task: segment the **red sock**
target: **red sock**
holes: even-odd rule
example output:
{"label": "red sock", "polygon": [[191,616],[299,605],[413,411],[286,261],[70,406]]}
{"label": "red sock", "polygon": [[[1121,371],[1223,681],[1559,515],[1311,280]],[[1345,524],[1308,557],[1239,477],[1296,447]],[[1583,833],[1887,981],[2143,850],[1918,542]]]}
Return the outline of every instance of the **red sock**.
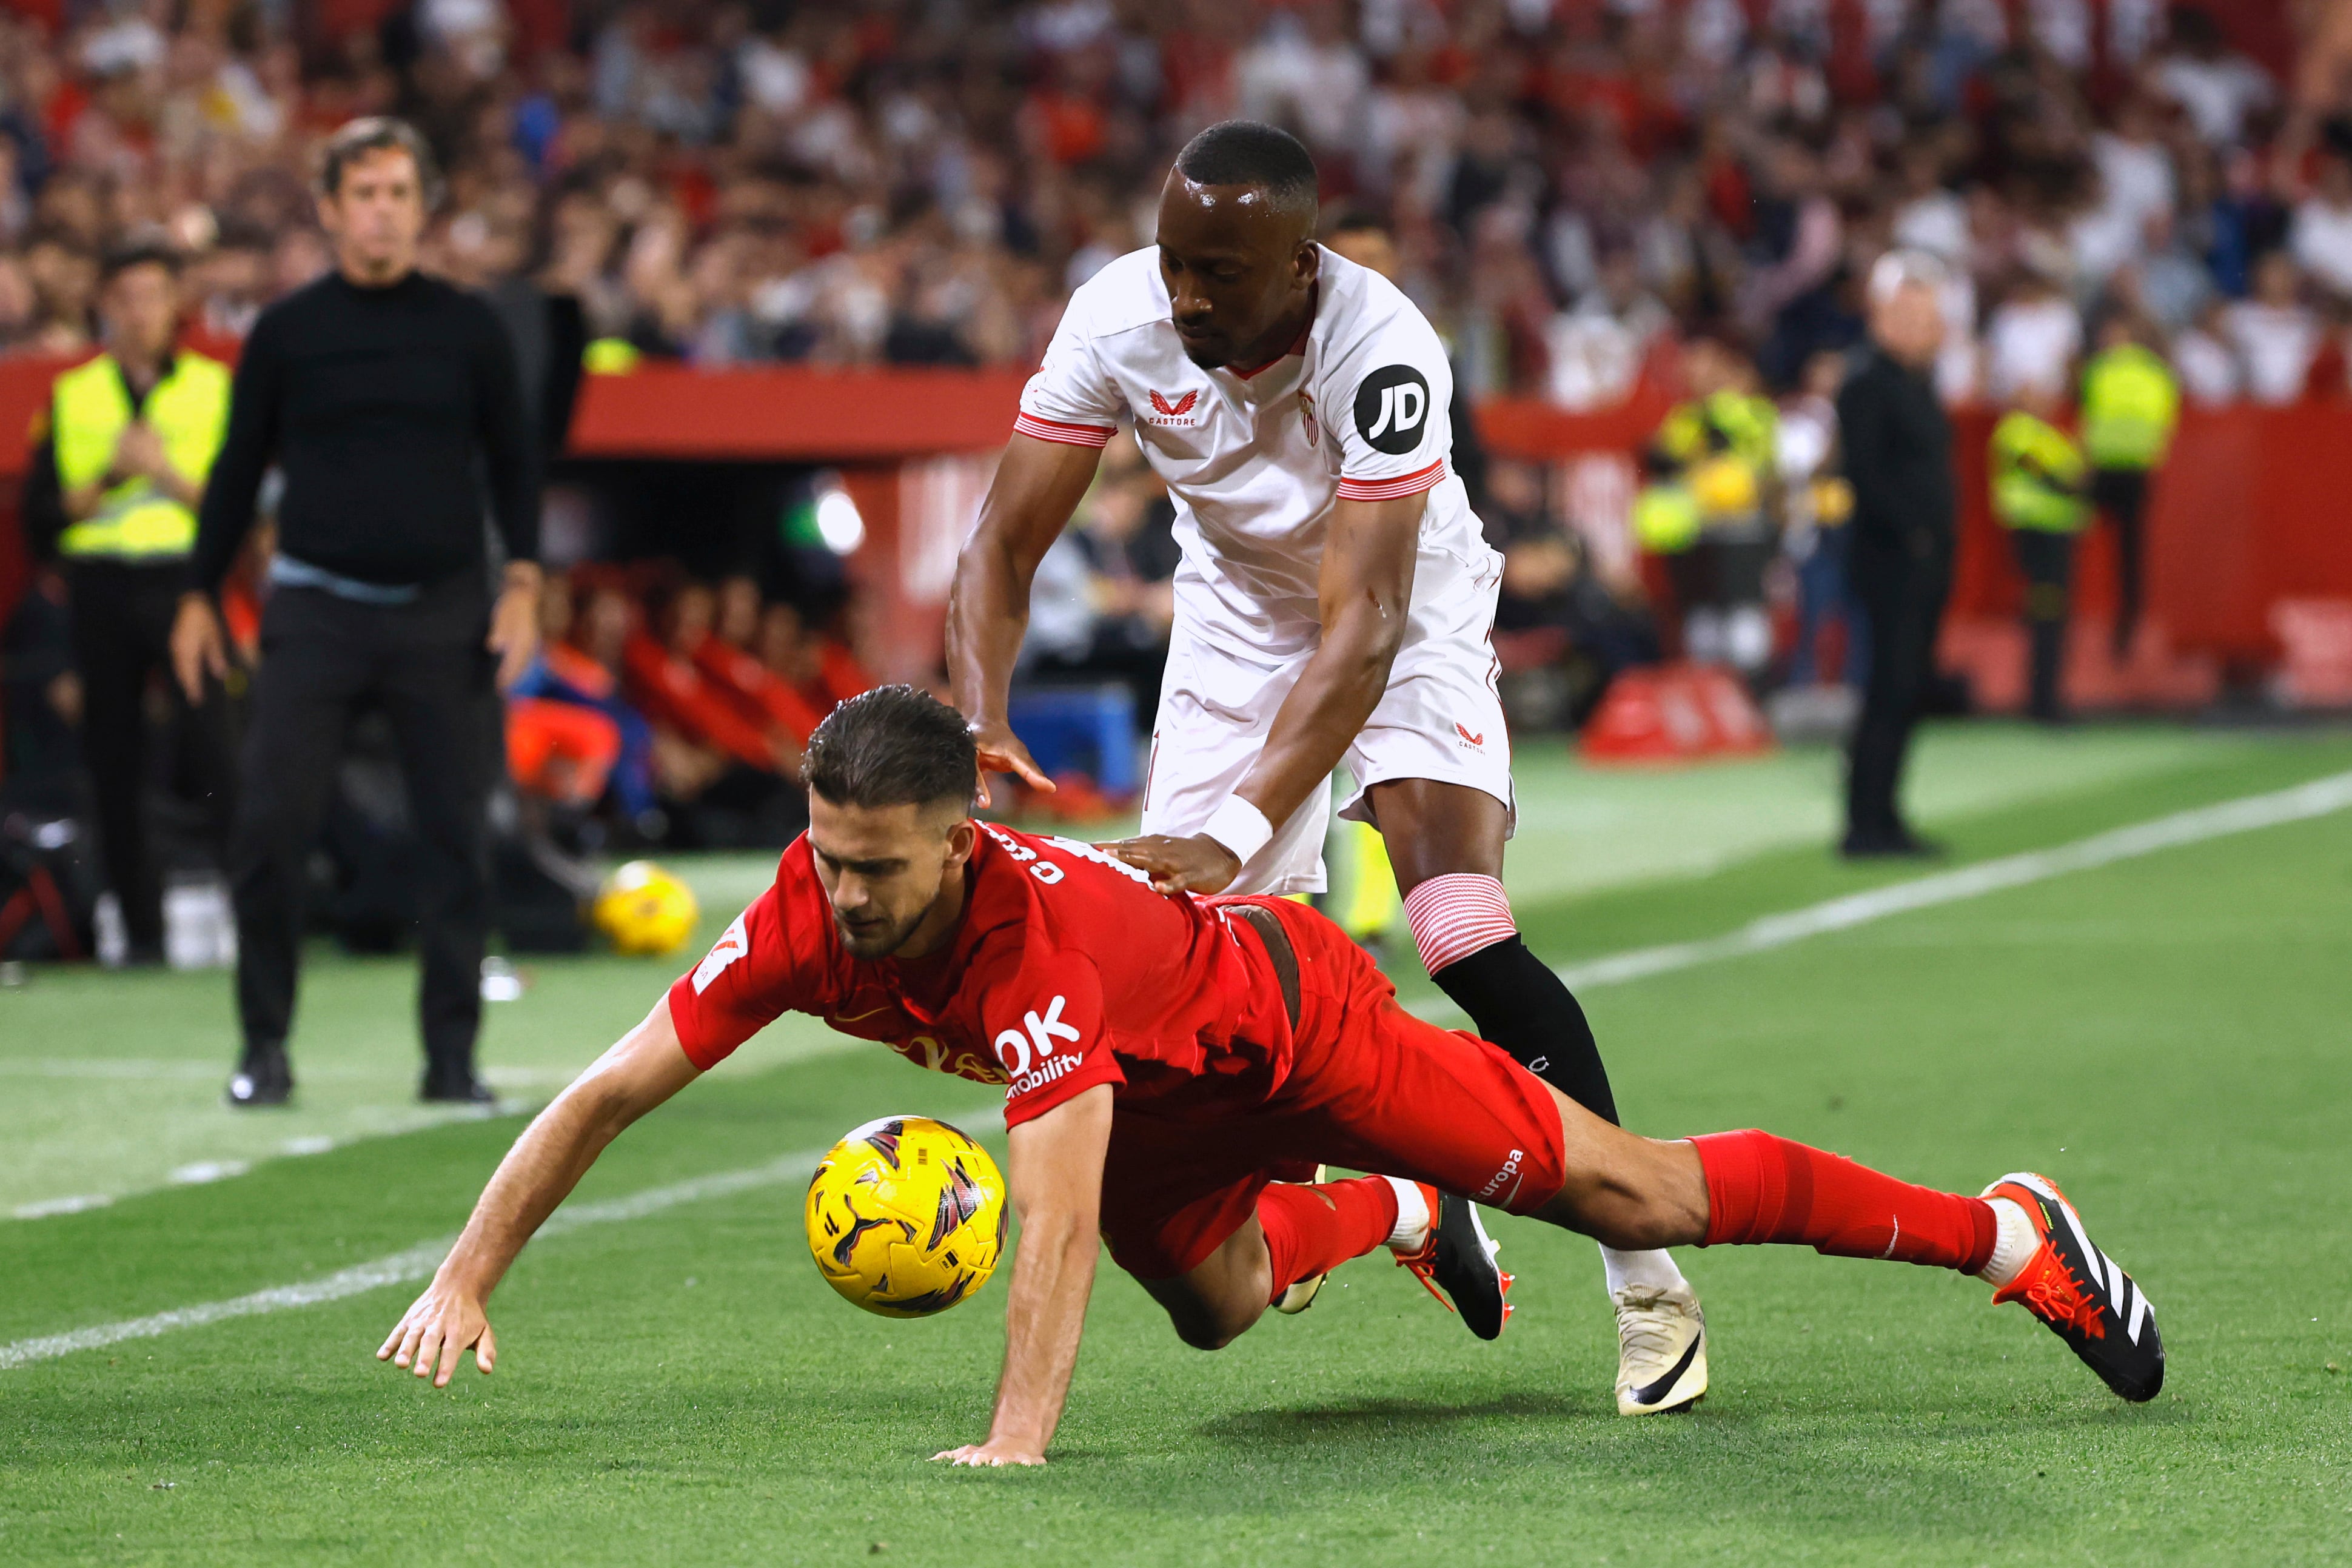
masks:
{"label": "red sock", "polygon": [[1385,1242],[1398,1221],[1396,1193],[1384,1177],[1372,1176],[1320,1184],[1270,1184],[1260,1194],[1255,1210],[1268,1245],[1273,1281],[1270,1300],[1278,1300],[1290,1285],[1366,1253]]}
{"label": "red sock", "polygon": [[1811,1245],[1824,1255],[1898,1260],[1974,1272],[1989,1259],[1997,1237],[1997,1219],[1986,1201],[1901,1182],[1844,1158],[1752,1129],[1695,1138],[1708,1189],[1709,1220],[1703,1245],[1784,1243]]}

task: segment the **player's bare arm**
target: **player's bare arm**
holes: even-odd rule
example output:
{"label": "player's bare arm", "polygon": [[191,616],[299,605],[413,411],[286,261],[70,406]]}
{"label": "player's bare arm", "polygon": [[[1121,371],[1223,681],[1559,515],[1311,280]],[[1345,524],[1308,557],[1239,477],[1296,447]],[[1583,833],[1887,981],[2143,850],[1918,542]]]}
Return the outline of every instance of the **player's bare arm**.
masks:
{"label": "player's bare arm", "polygon": [[604,1054],[537,1117],[502,1160],[458,1239],[425,1292],[404,1312],[375,1354],[445,1388],[469,1347],[482,1373],[493,1371],[497,1344],[486,1315],[486,1301],[525,1244],[618,1133],[699,1076],[681,1047],[666,998],[640,1024]]}
{"label": "player's bare arm", "polygon": [[[1426,494],[1376,501],[1336,501],[1318,574],[1321,640],[1276,713],[1264,749],[1234,793],[1272,824],[1283,823],[1326,781],[1370,717],[1386,689],[1391,667],[1405,633]],[[1180,837],[1155,834],[1107,847],[1151,875],[1161,892],[1218,893],[1240,873],[1242,859],[1232,847],[1206,833]]]}
{"label": "player's bare arm", "polygon": [[1112,1086],[1101,1083],[1009,1131],[1010,1194],[1022,1227],[1008,1300],[1006,1351],[988,1440],[943,1452],[934,1458],[968,1466],[1041,1465],[1062,1412],[1076,1357],[1099,1247],[1099,1213],[1103,1169],[1112,1122]]}
{"label": "player's bare arm", "polygon": [[972,725],[982,771],[980,804],[988,805],[986,776],[990,771],[1013,773],[1036,789],[1054,789],[1009,726],[1006,711],[1013,672],[1028,621],[1031,587],[1037,567],[1091,484],[1100,458],[1098,447],[1048,441],[1016,433],[1011,437],[982,505],[976,527],[960,553],[946,623],[946,657],[955,701]]}

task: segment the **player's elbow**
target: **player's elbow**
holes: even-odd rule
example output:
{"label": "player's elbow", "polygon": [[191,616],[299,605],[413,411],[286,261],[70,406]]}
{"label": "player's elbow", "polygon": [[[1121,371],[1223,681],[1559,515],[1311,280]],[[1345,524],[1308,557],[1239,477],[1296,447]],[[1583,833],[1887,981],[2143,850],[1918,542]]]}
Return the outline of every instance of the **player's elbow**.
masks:
{"label": "player's elbow", "polygon": [[1384,688],[1391,669],[1404,640],[1408,619],[1405,604],[1369,593],[1362,603],[1350,608],[1341,620],[1339,636],[1327,639],[1327,645],[1343,658],[1346,674],[1354,679],[1371,682]]}

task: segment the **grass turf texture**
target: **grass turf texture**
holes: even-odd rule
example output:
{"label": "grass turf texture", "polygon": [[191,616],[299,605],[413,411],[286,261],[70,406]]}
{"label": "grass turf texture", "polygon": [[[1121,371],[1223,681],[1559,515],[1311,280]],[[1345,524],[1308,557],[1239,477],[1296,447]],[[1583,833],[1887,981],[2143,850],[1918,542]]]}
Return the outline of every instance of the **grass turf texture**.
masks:
{"label": "grass turf texture", "polygon": [[[1950,1275],[1771,1248],[1684,1254],[1715,1330],[1716,1390],[1692,1417],[1622,1422],[1609,1408],[1613,1342],[1591,1245],[1522,1221],[1496,1221],[1523,1309],[1498,1345],[1475,1343],[1394,1268],[1351,1264],[1302,1319],[1272,1319],[1216,1356],[1184,1351],[1139,1289],[1106,1265],[1055,1464],[1041,1473],[950,1474],[923,1458],[983,1433],[1001,1339],[1002,1289],[929,1323],[868,1320],[842,1305],[803,1258],[795,1186],[772,1187],[554,1238],[525,1254],[494,1303],[502,1370],[433,1394],[371,1360],[405,1288],[0,1372],[0,1561],[828,1562],[874,1554],[912,1563],[1605,1562],[2352,1559],[2352,1391],[2327,1363],[2351,1363],[2352,1231],[2343,1101],[2352,982],[2352,813],[2191,847],[1588,995],[1634,1124],[1658,1133],[1759,1124],[1931,1183],[1971,1190],[2010,1168],[2041,1168],[2067,1185],[2103,1245],[2149,1285],[2174,1358],[2167,1394],[2147,1409],[2121,1406],[2042,1329]],[[0,1340],[53,1331],[321,1275],[451,1230],[520,1121],[507,1117],[379,1137],[96,1211],[0,1226]],[[629,1132],[583,1184],[583,1200],[771,1160],[889,1109],[971,1117],[992,1102],[984,1089],[790,1036],[772,1063],[726,1070]],[[1933,824],[1965,860],[2037,846],[2352,767],[2343,741],[2226,742],[2147,767],[2088,771],[2034,798]],[[1846,868],[1807,847],[1521,910],[1531,942],[1561,961],[1696,935],[1917,870]],[[542,965],[543,1027],[592,1037],[529,1047],[570,1061],[640,1012],[658,978],[642,964]],[[305,1038],[369,1037],[405,1072],[406,973],[382,965],[320,965]],[[173,1009],[131,987],[74,989],[49,1050],[172,1026]],[[0,1000],[16,1051],[23,1005],[64,1005],[44,982]]]}

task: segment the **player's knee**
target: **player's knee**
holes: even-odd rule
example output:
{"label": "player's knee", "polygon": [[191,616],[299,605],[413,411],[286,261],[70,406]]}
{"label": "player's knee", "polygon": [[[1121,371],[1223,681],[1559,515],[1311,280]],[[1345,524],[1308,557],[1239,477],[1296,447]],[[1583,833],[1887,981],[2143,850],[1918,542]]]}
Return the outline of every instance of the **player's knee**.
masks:
{"label": "player's knee", "polygon": [[1177,1318],[1174,1324],[1179,1339],[1189,1347],[1206,1352],[1220,1351],[1239,1336],[1243,1328],[1213,1320]]}
{"label": "player's knee", "polygon": [[1263,1310],[1263,1305],[1200,1293],[1196,1289],[1172,1282],[1160,1282],[1147,1287],[1167,1312],[1180,1341],[1191,1348],[1205,1351],[1221,1350],[1250,1327]]}

